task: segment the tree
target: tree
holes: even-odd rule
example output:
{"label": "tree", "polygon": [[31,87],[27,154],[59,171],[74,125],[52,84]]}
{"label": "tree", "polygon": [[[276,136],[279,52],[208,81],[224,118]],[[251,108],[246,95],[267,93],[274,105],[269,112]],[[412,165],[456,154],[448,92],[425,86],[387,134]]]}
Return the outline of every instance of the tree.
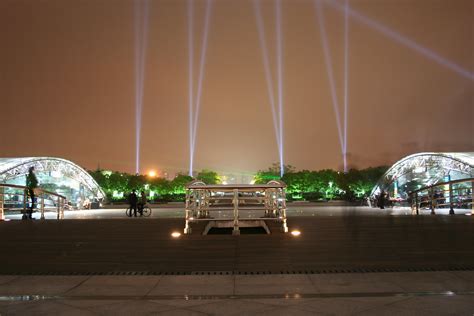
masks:
{"label": "tree", "polygon": [[219,176],[216,172],[210,170],[204,169],[201,171],[200,171],[196,177],[198,179],[202,181],[207,184],[216,184],[221,183],[221,180]]}
{"label": "tree", "polygon": [[[264,184],[272,180],[279,180],[281,179],[280,174],[280,164],[276,163],[274,163],[271,167],[266,170],[261,170],[257,172],[257,173],[254,177],[254,183],[259,184]],[[295,171],[294,167],[290,165],[285,165],[283,166],[284,170],[284,174],[289,173],[291,173]]]}

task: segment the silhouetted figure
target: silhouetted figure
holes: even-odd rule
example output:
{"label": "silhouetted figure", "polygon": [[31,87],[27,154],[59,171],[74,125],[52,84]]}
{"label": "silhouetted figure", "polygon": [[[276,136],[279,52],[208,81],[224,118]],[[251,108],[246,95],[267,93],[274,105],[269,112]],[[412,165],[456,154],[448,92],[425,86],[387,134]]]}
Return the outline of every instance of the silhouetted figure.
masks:
{"label": "silhouetted figure", "polygon": [[383,189],[380,193],[379,197],[378,198],[378,206],[381,208],[379,209],[384,209],[385,201],[385,193]]}
{"label": "silhouetted figure", "polygon": [[138,204],[139,208],[140,215],[142,216],[143,214],[143,210],[146,204],[147,204],[147,200],[146,193],[142,190],[140,195],[140,199]]}
{"label": "silhouetted figure", "polygon": [[137,206],[138,198],[134,190],[133,189],[128,198],[130,206],[130,216],[132,216],[132,210],[134,211],[133,216],[136,217],[137,215]]}
{"label": "silhouetted figure", "polygon": [[35,190],[38,186],[38,181],[36,176],[34,173],[34,168],[33,166],[29,168],[29,170],[28,174],[26,178],[26,185],[28,193],[31,199],[31,205],[26,214],[23,215],[23,219],[32,219],[32,216],[33,210],[35,206]]}

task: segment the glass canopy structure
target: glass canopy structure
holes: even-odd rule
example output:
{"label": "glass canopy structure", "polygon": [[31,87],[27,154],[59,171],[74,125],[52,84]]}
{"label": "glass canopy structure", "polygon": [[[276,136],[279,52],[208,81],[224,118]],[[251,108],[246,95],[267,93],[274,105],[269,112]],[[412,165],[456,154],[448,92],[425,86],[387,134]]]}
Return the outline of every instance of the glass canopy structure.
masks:
{"label": "glass canopy structure", "polygon": [[36,175],[39,181],[39,186],[43,189],[57,193],[66,197],[71,204],[80,208],[86,200],[92,201],[96,200],[99,201],[105,198],[105,194],[94,179],[85,170],[74,163],[65,159],[50,157],[27,157],[23,158],[0,158],[0,183],[19,185],[25,185],[26,181],[26,176],[30,167],[34,167]]}
{"label": "glass canopy structure", "polygon": [[409,192],[425,187],[437,184],[438,183],[456,180],[474,178],[474,152],[458,153],[443,153],[428,152],[424,153],[419,153],[408,156],[395,163],[380,179],[370,194],[372,198],[376,196],[383,190],[388,194],[390,199],[395,200],[407,200]]}

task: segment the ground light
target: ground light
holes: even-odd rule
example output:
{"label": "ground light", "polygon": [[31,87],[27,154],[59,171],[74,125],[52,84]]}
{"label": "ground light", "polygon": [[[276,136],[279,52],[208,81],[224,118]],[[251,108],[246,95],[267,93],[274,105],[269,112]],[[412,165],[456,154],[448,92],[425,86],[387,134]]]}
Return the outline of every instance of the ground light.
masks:
{"label": "ground light", "polygon": [[148,172],[148,176],[152,178],[153,178],[157,176],[157,172],[155,170],[151,170]]}
{"label": "ground light", "polygon": [[179,238],[181,235],[181,233],[177,232],[172,232],[171,235],[173,238]]}
{"label": "ground light", "polygon": [[292,230],[291,233],[292,236],[297,237],[301,235],[301,232],[298,230]]}

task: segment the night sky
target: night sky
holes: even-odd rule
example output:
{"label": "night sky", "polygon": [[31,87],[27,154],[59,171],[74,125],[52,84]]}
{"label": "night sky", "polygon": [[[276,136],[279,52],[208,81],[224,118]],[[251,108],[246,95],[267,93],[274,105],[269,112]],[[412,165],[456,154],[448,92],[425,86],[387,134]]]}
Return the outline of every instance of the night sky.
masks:
{"label": "night sky", "polygon": [[[0,0],[0,157],[43,156],[62,156],[90,169],[101,168],[130,172],[135,170],[135,75],[134,2],[129,0]],[[474,151],[474,2],[470,0],[350,0],[352,9],[382,24],[471,73],[469,78],[353,19],[349,23],[348,132],[347,146],[349,165],[359,168],[393,163],[407,154],[424,151]],[[278,148],[276,144],[253,3],[248,0],[213,0],[195,155],[195,169],[205,168],[227,172],[253,172],[278,162]],[[342,159],[320,33],[314,2],[309,0],[282,0],[284,145],[285,162],[299,169],[342,169]],[[180,0],[151,0],[149,10],[148,46],[146,52],[142,122],[141,172],[154,168],[171,172],[186,171],[189,165],[188,112],[188,57],[187,2]],[[344,13],[323,4],[326,29],[332,58],[337,95],[342,106],[344,74]],[[271,69],[275,73],[275,1],[261,0]],[[195,73],[197,69],[205,6],[205,1],[195,1]]]}

